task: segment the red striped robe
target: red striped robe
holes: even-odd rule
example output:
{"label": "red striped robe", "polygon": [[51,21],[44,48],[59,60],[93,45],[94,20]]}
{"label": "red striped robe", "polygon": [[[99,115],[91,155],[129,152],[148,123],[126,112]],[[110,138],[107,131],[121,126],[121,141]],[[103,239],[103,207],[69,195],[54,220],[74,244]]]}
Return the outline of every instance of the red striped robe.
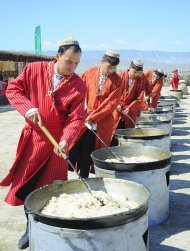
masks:
{"label": "red striped robe", "polygon": [[151,87],[152,97],[152,107],[156,108],[155,107],[157,106],[159,98],[161,94],[161,92],[163,85],[163,77],[160,78],[156,80],[154,84],[153,85],[152,80],[154,72],[153,70],[150,70],[145,73],[145,77],[146,77],[149,83],[150,89]]}
{"label": "red striped robe", "polygon": [[[118,103],[121,96],[121,89],[122,89],[120,77],[115,73],[108,75],[101,91],[101,95],[98,99],[96,95],[97,83],[99,86],[100,68],[101,67],[98,66],[91,68],[84,73],[81,77],[85,83],[87,87],[87,92],[86,99],[88,108],[87,115],[90,115],[91,119],[97,124],[97,133],[100,138],[109,146],[117,125],[113,113],[116,108]],[[105,147],[100,140],[96,138],[95,148],[98,149]],[[86,130],[86,128],[83,129]]]}
{"label": "red striped robe", "polygon": [[[179,82],[179,77],[177,72],[175,71],[174,70],[173,76],[170,82],[173,90],[178,90]],[[3,91],[2,89],[2,93],[3,95]]]}
{"label": "red striped robe", "polygon": [[[36,62],[27,65],[22,74],[12,81],[9,85],[6,94],[11,104],[24,116],[29,109],[34,107],[38,108],[42,118],[42,122],[52,134],[57,141],[59,142],[64,139],[71,145],[79,135],[80,129],[84,123],[85,116],[84,103],[86,92],[86,87],[80,77],[74,74],[72,78],[59,89],[55,91],[55,105],[51,112],[50,110],[53,102],[53,96],[46,96],[47,92],[50,90],[51,80],[49,81],[47,72],[48,66],[48,62]],[[20,205],[24,202],[15,196],[23,186],[37,173],[45,164],[45,168],[35,187],[38,188],[43,185],[52,183],[55,180],[66,180],[67,178],[68,166],[66,161],[62,158],[56,155],[53,151],[53,146],[46,137],[38,126],[26,119],[26,123],[22,131],[17,150],[16,159],[8,174],[0,184],[2,186],[9,186],[11,183],[11,187],[5,199],[6,202],[12,205]],[[50,71],[52,77],[54,73],[54,62],[50,62]]]}
{"label": "red striped robe", "polygon": [[117,117],[117,121],[119,122],[120,118],[123,117],[122,118],[125,122],[125,128],[134,128],[136,122],[137,116],[141,108],[143,103],[144,87],[144,82],[141,78],[137,77],[132,80],[132,82],[133,82],[131,86],[128,86],[129,78],[128,70],[124,72],[119,73],[120,78],[121,76],[122,82],[122,96],[119,103],[121,106],[123,111],[127,108],[129,108],[129,112],[127,117],[127,115],[121,115],[121,113],[118,113],[116,109],[115,113]]}

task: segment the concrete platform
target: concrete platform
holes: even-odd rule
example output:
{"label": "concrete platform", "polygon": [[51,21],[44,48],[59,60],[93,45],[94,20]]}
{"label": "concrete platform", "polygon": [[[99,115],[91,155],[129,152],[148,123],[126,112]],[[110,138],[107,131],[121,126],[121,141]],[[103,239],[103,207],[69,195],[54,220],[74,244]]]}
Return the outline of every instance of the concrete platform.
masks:
{"label": "concrete platform", "polygon": [[[170,211],[169,218],[163,223],[157,226],[150,228],[150,247],[149,251],[190,251],[190,96],[186,95],[181,101],[179,109],[177,108],[173,126],[172,143],[172,151],[173,155],[172,160],[170,182]],[[0,181],[6,175],[14,160],[18,140],[24,120],[11,106],[0,106]],[[23,206],[13,207],[6,204],[3,200],[9,188],[0,187],[0,251],[18,251],[17,246],[17,241],[24,232],[26,220],[23,211]],[[69,178],[74,178],[76,177],[73,173],[69,173]],[[162,94],[166,94],[167,90],[165,87]]]}

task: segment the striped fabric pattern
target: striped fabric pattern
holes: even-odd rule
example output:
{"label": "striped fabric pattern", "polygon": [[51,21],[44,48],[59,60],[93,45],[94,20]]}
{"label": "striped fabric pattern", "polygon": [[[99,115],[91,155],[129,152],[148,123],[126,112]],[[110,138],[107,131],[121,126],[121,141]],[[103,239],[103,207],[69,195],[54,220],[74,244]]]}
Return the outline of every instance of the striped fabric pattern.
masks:
{"label": "striped fabric pattern", "polygon": [[[55,91],[55,107],[51,110],[53,102],[53,97],[45,95],[50,89],[47,72],[48,62],[36,62],[27,65],[24,70],[23,73],[11,82],[7,90],[7,96],[11,104],[19,111],[22,116],[30,109],[35,107],[38,108],[41,115],[43,123],[59,143],[63,139],[67,140],[71,148],[74,141],[79,137],[81,129],[84,123],[85,116],[84,103],[86,92],[86,87],[82,80],[75,73],[69,82],[64,85],[59,89]],[[5,201],[11,205],[19,205],[23,204],[23,201],[17,198],[16,194],[27,182],[31,180],[38,171],[45,166],[44,170],[35,187],[36,188],[51,183],[55,180],[66,180],[68,164],[64,159],[54,154],[52,145],[43,133],[38,126],[26,119],[26,123],[21,135],[18,145],[16,158],[14,163],[8,174],[0,184],[2,186],[7,186],[12,185],[5,199]],[[53,71],[54,65],[55,62],[51,62],[51,71]]]}
{"label": "striped fabric pattern", "polygon": [[[87,88],[87,94],[86,99],[88,108],[91,119],[97,124],[97,133],[100,138],[109,146],[116,126],[115,119],[113,113],[115,110],[121,96],[122,85],[121,84],[121,78],[115,73],[108,75],[103,87],[101,91],[101,96],[99,97],[96,96],[96,88],[97,82],[100,78],[100,66],[95,67],[91,68],[84,73],[81,77],[86,84]],[[96,137],[96,149],[100,149],[104,146]],[[97,108],[95,107],[97,100],[98,102]]]}
{"label": "striped fabric pattern", "polygon": [[162,76],[161,78],[156,80],[154,84],[152,84],[152,82],[154,71],[152,70],[145,72],[145,77],[146,77],[149,83],[150,89],[151,87],[152,95],[152,106],[155,108],[157,106],[161,91],[161,90],[163,86],[163,80]]}

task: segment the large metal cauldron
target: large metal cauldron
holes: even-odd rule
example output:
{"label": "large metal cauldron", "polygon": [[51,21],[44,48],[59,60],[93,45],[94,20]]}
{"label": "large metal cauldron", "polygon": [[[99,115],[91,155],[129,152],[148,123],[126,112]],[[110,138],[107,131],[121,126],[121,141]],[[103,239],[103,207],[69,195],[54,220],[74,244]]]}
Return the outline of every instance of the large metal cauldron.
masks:
{"label": "large metal cauldron", "polygon": [[149,115],[143,117],[143,116],[138,118],[137,121],[138,124],[142,124],[146,123],[144,124],[150,123],[150,126],[153,122],[154,124],[158,124],[167,123],[165,124],[171,123],[171,118],[167,116],[163,115],[164,116],[160,115],[161,116],[157,115],[151,117],[151,113],[149,117]]}
{"label": "large metal cauldron", "polygon": [[156,107],[155,109],[155,113],[161,113],[159,114],[166,113],[173,113],[173,108],[170,106],[165,106],[167,107],[163,106],[158,107],[160,106]]}
{"label": "large metal cauldron", "polygon": [[134,163],[112,163],[104,161],[109,158],[113,158],[110,154],[106,149],[100,149],[93,152],[91,156],[94,164],[96,176],[99,177],[115,178],[129,180],[137,182],[142,184],[150,190],[151,194],[149,206],[148,216],[149,220],[149,226],[156,225],[164,221],[168,217],[169,213],[169,181],[170,163],[172,155],[169,151],[156,147],[150,147],[146,146],[142,147],[137,146],[135,147],[111,147],[109,148],[120,156],[131,157],[136,157],[138,158],[142,156],[146,157],[150,157],[154,159],[154,160],[147,163],[138,163],[138,160]]}
{"label": "large metal cauldron", "polygon": [[185,82],[180,82],[178,88],[178,90],[181,90],[183,94],[183,95],[187,95],[188,93],[187,84],[186,86]]}
{"label": "large metal cauldron", "polygon": [[178,97],[164,96],[160,96],[159,101],[163,102],[161,101],[165,102],[169,102],[175,105],[175,107],[179,107],[179,103],[181,102],[180,99],[176,98]]}
{"label": "large metal cauldron", "polygon": [[159,101],[157,105],[157,107],[171,107],[172,110],[173,107],[173,103],[172,102],[164,101]]}
{"label": "large metal cauldron", "polygon": [[174,97],[178,97],[176,98],[182,99],[183,98],[183,94],[182,90],[169,90],[169,96]]}
{"label": "large metal cauldron", "polygon": [[160,108],[166,108],[164,107],[169,108],[173,111],[173,116],[175,113],[176,104],[175,100],[168,100],[170,101],[166,100],[162,101],[160,100],[158,103],[157,107]]}
{"label": "large metal cauldron", "polygon": [[[173,113],[173,111],[172,107],[166,107],[168,106],[164,107],[157,107],[154,109],[154,113],[157,114],[162,114]],[[142,113],[151,113],[148,111],[142,111]]]}
{"label": "large metal cauldron", "polygon": [[77,218],[73,219],[63,218],[58,218],[45,215],[40,213],[41,211],[50,199],[54,196],[58,196],[62,193],[75,193],[87,191],[85,186],[82,181],[78,180],[71,180],[63,182],[62,181],[58,184],[54,184],[48,185],[34,191],[26,198],[25,202],[25,206],[28,213],[33,215],[34,219],[37,221],[53,226],[68,228],[81,229],[88,229],[108,227],[124,224],[137,218],[138,218],[146,212],[148,206],[148,202],[149,194],[146,188],[137,184],[133,182],[129,182],[121,180],[108,179],[96,178],[86,179],[86,180],[92,190],[101,190],[106,192],[114,196],[119,196],[122,198],[129,197],[129,200],[133,200],[139,203],[139,207],[134,210],[128,211],[122,213],[99,217],[89,218]]}
{"label": "large metal cauldron", "polygon": [[137,163],[139,162],[131,163],[120,163],[106,162],[105,160],[109,158],[113,158],[110,153],[105,148],[93,151],[91,155],[94,164],[100,168],[103,169],[108,170],[121,171],[119,172],[126,171],[132,172],[141,171],[145,171],[159,169],[164,167],[170,164],[171,159],[172,155],[169,151],[156,147],[151,147],[147,146],[143,147],[139,146],[135,147],[131,147],[127,148],[122,146],[117,146],[115,147],[110,147],[111,150],[116,153],[120,156],[124,156],[129,158],[132,157],[137,157],[141,156],[150,157],[154,159],[154,161],[145,163]]}
{"label": "large metal cauldron", "polygon": [[150,121],[148,120],[153,121],[158,121],[158,120],[162,122],[166,122],[170,121],[172,122],[171,116],[168,114],[159,114],[148,112],[144,113],[141,113],[139,119],[138,117],[137,121],[143,119],[141,120]]}
{"label": "large metal cauldron", "polygon": [[98,178],[86,179],[92,190],[102,190],[116,197],[124,198],[128,197],[131,200],[135,201],[140,205],[135,209],[134,209],[120,213],[100,217],[71,219],[65,218],[57,218],[41,214],[42,209],[52,196],[57,196],[61,193],[71,193],[86,192],[87,190],[83,183],[79,180],[71,180],[64,182],[61,181],[41,188],[31,193],[27,198],[25,204],[26,208],[29,213],[29,228],[30,250],[33,251],[45,250],[46,251],[59,250],[74,251],[78,250],[85,251],[91,251],[100,250],[105,251],[109,250],[132,251],[148,251],[148,216],[147,212],[150,193],[143,185],[136,183],[120,179]]}
{"label": "large metal cauldron", "polygon": [[170,135],[170,131],[156,128],[141,128],[141,130],[140,130],[137,128],[129,128],[127,129],[119,129],[115,131],[114,137],[117,138],[120,146],[127,146],[132,143],[141,144],[139,145],[146,146],[151,146],[160,147],[164,149],[169,150],[170,148],[170,144],[171,140]]}
{"label": "large metal cauldron", "polygon": [[161,116],[162,115],[158,116],[142,116],[138,118],[136,123],[138,127],[146,128],[150,127],[157,128],[170,131],[170,135],[171,135],[172,129],[172,121],[170,117],[166,116]]}
{"label": "large metal cauldron", "polygon": [[142,113],[143,114],[151,114],[160,115],[165,116],[163,115],[169,116],[172,120],[174,116],[174,111],[172,107],[156,107],[152,113],[148,111],[141,111],[140,117]]}
{"label": "large metal cauldron", "polygon": [[180,99],[176,97],[172,97],[168,95],[163,95],[159,97],[159,100],[175,100],[176,102],[179,101],[180,103]]}

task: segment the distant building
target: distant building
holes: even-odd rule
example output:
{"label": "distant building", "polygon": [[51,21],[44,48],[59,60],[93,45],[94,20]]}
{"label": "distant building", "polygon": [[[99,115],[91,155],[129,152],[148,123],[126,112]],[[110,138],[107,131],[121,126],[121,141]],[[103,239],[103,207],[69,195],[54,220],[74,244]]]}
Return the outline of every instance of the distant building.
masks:
{"label": "distant building", "polygon": [[41,61],[50,61],[55,59],[55,57],[51,56],[39,55],[26,53],[20,52],[2,51],[0,51],[0,72],[2,73],[6,73],[8,77],[9,80],[13,79],[22,72],[22,71],[26,64],[30,62]]}

